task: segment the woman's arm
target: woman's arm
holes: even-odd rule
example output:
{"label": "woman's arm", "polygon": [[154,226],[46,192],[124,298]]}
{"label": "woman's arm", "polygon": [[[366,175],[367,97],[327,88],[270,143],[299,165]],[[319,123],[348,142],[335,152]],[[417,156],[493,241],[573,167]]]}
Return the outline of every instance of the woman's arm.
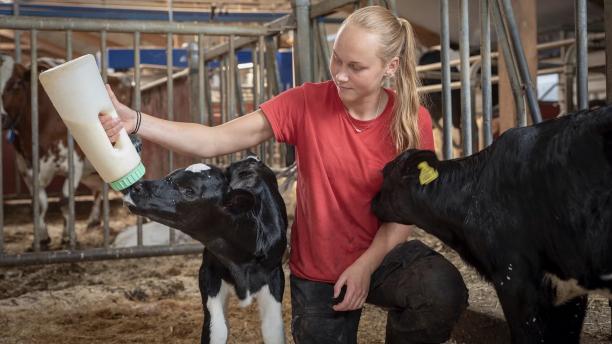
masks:
{"label": "woman's arm", "polygon": [[[272,137],[273,133],[271,126],[261,110],[258,110],[218,126],[209,127],[195,123],[188,123],[169,121],[142,113],[141,123],[138,132],[141,137],[178,153],[207,158],[239,151],[252,147]],[[129,133],[134,130],[136,122],[136,111],[119,102],[107,84],[107,89],[119,117],[114,119],[108,115],[100,115],[100,120],[111,142],[115,142],[121,129],[125,128]]]}
{"label": "woman's arm", "polygon": [[410,234],[411,226],[394,223],[384,223],[381,226],[368,249],[350,266],[341,274],[334,287],[334,298],[338,297],[343,286],[347,286],[346,292],[343,301],[332,308],[337,311],[346,311],[361,308],[367,297],[369,290],[370,278],[373,273],[380,265],[385,256],[396,246],[401,243],[406,241]]}

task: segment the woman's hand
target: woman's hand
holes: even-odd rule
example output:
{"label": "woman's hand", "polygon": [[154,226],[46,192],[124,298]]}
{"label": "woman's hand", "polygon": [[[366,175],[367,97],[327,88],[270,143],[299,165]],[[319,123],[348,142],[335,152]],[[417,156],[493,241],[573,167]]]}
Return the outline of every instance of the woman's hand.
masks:
{"label": "woman's hand", "polygon": [[109,114],[104,114],[100,113],[99,116],[100,121],[110,141],[113,143],[118,140],[121,129],[125,128],[128,133],[132,132],[134,130],[136,123],[136,112],[119,101],[111,89],[110,85],[106,84],[106,88],[113,105],[119,117],[114,118]]}
{"label": "woman's hand", "polygon": [[362,308],[368,295],[370,284],[370,280],[372,272],[370,268],[364,263],[358,259],[343,272],[338,279],[334,287],[334,298],[337,298],[340,294],[342,287],[346,284],[346,292],[343,299],[340,303],[333,306],[334,311],[348,311]]}

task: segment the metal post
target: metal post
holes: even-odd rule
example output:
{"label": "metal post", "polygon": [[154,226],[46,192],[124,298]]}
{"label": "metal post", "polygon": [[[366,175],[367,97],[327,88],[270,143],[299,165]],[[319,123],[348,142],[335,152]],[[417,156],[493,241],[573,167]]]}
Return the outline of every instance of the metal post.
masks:
{"label": "metal post", "polygon": [[266,46],[265,41],[265,37],[263,36],[259,36],[258,43],[258,81],[257,79],[258,85],[258,97],[257,104],[260,105],[264,102],[265,98],[265,75],[266,71],[265,66],[265,50]]}
{"label": "metal post", "polygon": [[309,14],[310,6],[310,0],[295,0],[295,9],[297,24],[297,31],[296,44],[299,63],[298,85],[305,82],[309,82],[313,80],[312,55],[312,50],[310,44],[312,38],[311,34]]}
{"label": "metal post", "polygon": [[460,46],[461,68],[461,95],[462,119],[461,123],[463,156],[472,155],[472,120],[471,103],[470,80],[469,44],[469,0],[461,0],[460,4],[461,6]]}
{"label": "metal post", "polygon": [[[140,80],[141,76],[140,69],[140,32],[136,31],[133,35],[134,53],[134,81],[135,85],[134,94],[134,104],[135,110],[140,111],[141,109],[141,103]],[[138,216],[137,221],[137,246],[142,246],[143,242],[142,233],[142,228],[143,220],[141,216]]]}
{"label": "metal post", "polygon": [[449,7],[448,0],[441,0],[440,18],[441,24],[441,61],[442,65],[441,69],[442,73],[442,96],[443,118],[443,138],[444,140],[443,145],[444,159],[453,159],[452,142],[452,117],[451,94],[450,82],[451,82],[450,74],[449,55],[450,46],[449,25]]}
{"label": "metal post", "polygon": [[[68,166],[69,170],[68,177],[68,215],[67,227],[69,239],[69,246],[73,251],[76,247],[75,222],[75,179],[74,156],[74,140],[69,128],[67,128],[68,161]],[[72,31],[68,30],[66,33],[66,61],[72,60]]]}
{"label": "metal post", "polygon": [[[265,48],[266,48],[264,36],[259,36],[257,46],[257,63],[254,67],[257,72],[257,78],[256,80],[257,86],[255,87],[257,91],[256,93],[257,99],[256,97],[257,106],[261,105],[265,99],[265,66]],[[267,161],[267,146],[272,144],[268,141],[261,142],[259,149],[259,155],[261,160],[265,162]]]}
{"label": "metal post", "polygon": [[517,116],[517,124],[522,127],[526,125],[526,117],[520,80],[511,46],[508,41],[508,37],[502,17],[501,9],[499,7],[497,0],[494,0],[489,3],[492,16],[492,20],[495,25],[496,30],[496,34],[504,59],[508,76],[513,94]]}
{"label": "metal post", "polygon": [[579,110],[583,110],[588,109],[588,49],[587,26],[587,9],[586,0],[575,0],[575,28],[576,44],[577,84],[578,106]]}
{"label": "metal post", "polygon": [[513,49],[514,54],[517,60],[517,65],[525,92],[527,97],[527,103],[534,123],[538,123],[542,121],[535,89],[529,71],[527,62],[522,45],[520,35],[515,21],[514,14],[510,0],[500,0],[503,5],[503,10],[506,20],[508,32]]}
{"label": "metal post", "polygon": [[[108,248],[110,239],[110,235],[109,218],[110,214],[109,193],[109,186],[107,183],[103,182],[102,188],[101,193],[102,191],[103,229],[103,244],[105,248]],[[101,64],[101,72],[103,80],[106,84],[108,77],[108,65],[107,42],[107,32],[103,30],[100,33]]]}
{"label": "metal post", "polygon": [[32,197],[33,201],[32,204],[34,220],[34,249],[36,252],[40,251],[40,231],[43,230],[40,217],[40,201],[39,196],[40,192],[39,173],[39,131],[38,96],[38,76],[37,53],[37,30],[33,28],[30,32],[31,71],[30,80],[31,94],[32,148]]}
{"label": "metal post", "polygon": [[604,0],[605,25],[606,55],[606,99],[608,104],[612,104],[612,0]]}
{"label": "metal post", "polygon": [[481,49],[480,47],[482,59],[481,65],[482,87],[483,128],[484,134],[485,146],[489,146],[493,142],[492,131],[492,95],[491,72],[491,46],[490,25],[489,4],[489,0],[480,0],[481,10]]}
{"label": "metal post", "polygon": [[[15,58],[15,63],[22,63],[21,40],[21,30],[14,30]],[[18,196],[21,192],[21,179],[18,166],[14,164],[14,172],[15,180],[14,179],[16,193]],[[19,0],[15,0],[13,3],[13,15],[18,18],[20,11]]]}
{"label": "metal post", "polygon": [[[15,53],[15,62],[20,64],[22,59],[21,54],[21,32],[20,30],[16,30],[14,31]],[[15,0],[13,3],[13,15],[18,18],[20,11],[19,3],[20,1],[19,0]]]}
{"label": "metal post", "polygon": [[204,35],[199,33],[198,38],[198,94],[199,116],[200,116],[199,123],[204,125],[206,122],[206,118],[208,114],[205,105],[205,90],[204,75],[205,71],[204,50]]}
{"label": "metal post", "polygon": [[[173,36],[171,32],[166,35],[167,41],[166,50],[166,54],[167,62],[166,60],[167,82],[166,84],[167,88],[167,116],[169,121],[174,121],[174,95],[173,88],[174,90],[173,65]],[[174,163],[173,154],[172,150],[168,150],[168,172],[174,171]],[[172,247],[175,243],[175,230],[169,226],[169,243]],[[172,11],[170,3],[169,16],[170,21],[172,21]]]}
{"label": "metal post", "polygon": [[330,60],[330,54],[329,47],[327,41],[327,35],[324,20],[317,20],[316,23],[318,36],[316,37],[319,44],[319,49],[321,56],[321,69],[323,73],[323,80],[330,80],[331,76],[330,71],[328,67],[328,64]]}

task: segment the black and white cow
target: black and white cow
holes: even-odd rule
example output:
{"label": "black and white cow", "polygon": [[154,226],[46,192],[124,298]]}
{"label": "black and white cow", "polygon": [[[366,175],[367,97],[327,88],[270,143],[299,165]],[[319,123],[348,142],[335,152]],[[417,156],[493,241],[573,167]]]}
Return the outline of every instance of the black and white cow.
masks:
{"label": "black and white cow", "polygon": [[227,172],[213,166],[198,164],[178,170],[159,180],[137,182],[125,192],[124,200],[133,213],[144,216],[182,231],[205,245],[202,265],[199,272],[199,284],[204,310],[204,322],[201,339],[201,343],[225,343],[229,335],[225,317],[228,294],[235,294],[243,307],[249,305],[256,297],[262,321],[262,332],[265,343],[284,343],[284,330],[281,305],[284,288],[284,274],[282,268],[282,259],[286,244],[287,215],[284,203],[279,191],[274,173],[254,156],[229,165]]}
{"label": "black and white cow", "polygon": [[[0,55],[0,113],[3,130],[7,130],[9,139],[16,152],[18,171],[32,194],[33,187],[32,176],[32,148],[31,109],[30,68],[14,62],[11,56]],[[68,164],[67,129],[39,82],[38,87],[38,111],[39,131],[38,135],[39,161],[39,169],[38,178],[40,187],[38,197],[40,204],[40,245],[45,250],[51,241],[44,220],[48,205],[46,188],[56,175],[68,177]],[[91,164],[85,157],[79,147],[75,145],[74,155],[75,187],[82,183],[94,192],[94,205],[88,219],[88,227],[93,227],[100,222],[100,205],[103,182]],[[121,101],[128,104],[131,100],[131,85],[128,79],[116,76],[109,76],[108,81]],[[64,62],[58,59],[40,58],[38,62],[38,73]],[[68,218],[67,199],[69,186],[66,178],[62,191],[62,211],[66,225]],[[67,242],[69,236],[64,226],[63,241]]]}
{"label": "black and white cow", "polygon": [[513,343],[578,343],[585,313],[587,293],[598,293],[610,298],[612,286],[612,107],[576,113],[528,127],[509,130],[487,149],[465,158],[440,162],[430,151],[408,150],[384,167],[384,181],[380,192],[373,200],[372,209],[381,220],[415,225],[436,236],[458,252],[462,258],[494,285],[510,328]]}

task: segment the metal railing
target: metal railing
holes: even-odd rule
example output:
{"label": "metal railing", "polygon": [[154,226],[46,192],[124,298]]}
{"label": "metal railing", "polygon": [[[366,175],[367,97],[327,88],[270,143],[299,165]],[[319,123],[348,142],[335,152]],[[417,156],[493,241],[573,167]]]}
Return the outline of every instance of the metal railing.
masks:
{"label": "metal railing", "polygon": [[[222,121],[230,120],[245,113],[245,106],[236,57],[237,50],[246,47],[252,49],[253,63],[253,84],[251,89],[253,106],[257,106],[280,91],[279,78],[276,65],[277,37],[281,32],[296,29],[296,15],[288,15],[259,27],[250,27],[176,22],[92,20],[57,18],[19,17],[19,8],[16,3],[14,16],[0,16],[0,28],[15,30],[15,62],[22,62],[20,29],[30,32],[31,91],[33,154],[33,176],[39,175],[38,156],[38,110],[37,35],[39,31],[66,31],[66,60],[73,59],[73,32],[100,32],[100,71],[106,83],[108,76],[108,33],[127,33],[132,35],[134,53],[133,98],[131,106],[139,110],[143,107],[141,93],[166,84],[168,119],[175,119],[173,94],[175,90],[174,80],[193,76],[196,80],[197,110],[194,114],[195,121],[207,125],[216,125],[215,114],[220,115]],[[70,161],[69,173],[69,217],[67,227],[69,235],[69,246],[67,250],[53,251],[42,251],[39,243],[41,226],[38,222],[40,205],[37,197],[32,197],[34,236],[33,252],[6,252],[4,229],[5,214],[0,210],[0,266],[39,264],[108,259],[132,258],[165,255],[197,253],[202,252],[202,244],[176,244],[174,230],[169,231],[169,245],[143,246],[142,219],[137,220],[137,246],[125,248],[111,248],[110,244],[108,184],[103,186],[103,247],[77,249],[75,225],[75,179],[74,162]],[[143,33],[166,34],[166,76],[157,80],[143,85],[141,81],[141,64],[140,57],[141,37]],[[195,60],[187,70],[175,72],[172,59],[173,39],[175,35],[192,35],[197,37]],[[254,149],[264,161],[285,165],[280,155],[286,150],[279,144],[269,140]],[[326,15],[347,4],[355,1],[328,1],[309,7],[303,15]],[[221,80],[220,103],[214,104],[209,73],[219,75]],[[227,42],[213,47],[205,51],[205,39],[209,36],[223,36],[228,38]],[[232,155],[205,160],[223,165],[235,160],[236,156]],[[68,134],[69,157],[73,155],[74,145],[72,137]],[[33,178],[32,182],[34,193],[41,187],[38,178]],[[175,157],[169,152],[167,159],[171,170],[175,163]],[[213,69],[208,66],[210,61],[219,61],[219,66]],[[4,204],[3,192],[0,192],[0,203]],[[297,80],[301,80],[301,72],[297,71]],[[297,55],[295,61],[301,61],[302,57]],[[215,111],[214,105],[219,105],[219,112]],[[307,63],[298,63],[303,67]]]}

